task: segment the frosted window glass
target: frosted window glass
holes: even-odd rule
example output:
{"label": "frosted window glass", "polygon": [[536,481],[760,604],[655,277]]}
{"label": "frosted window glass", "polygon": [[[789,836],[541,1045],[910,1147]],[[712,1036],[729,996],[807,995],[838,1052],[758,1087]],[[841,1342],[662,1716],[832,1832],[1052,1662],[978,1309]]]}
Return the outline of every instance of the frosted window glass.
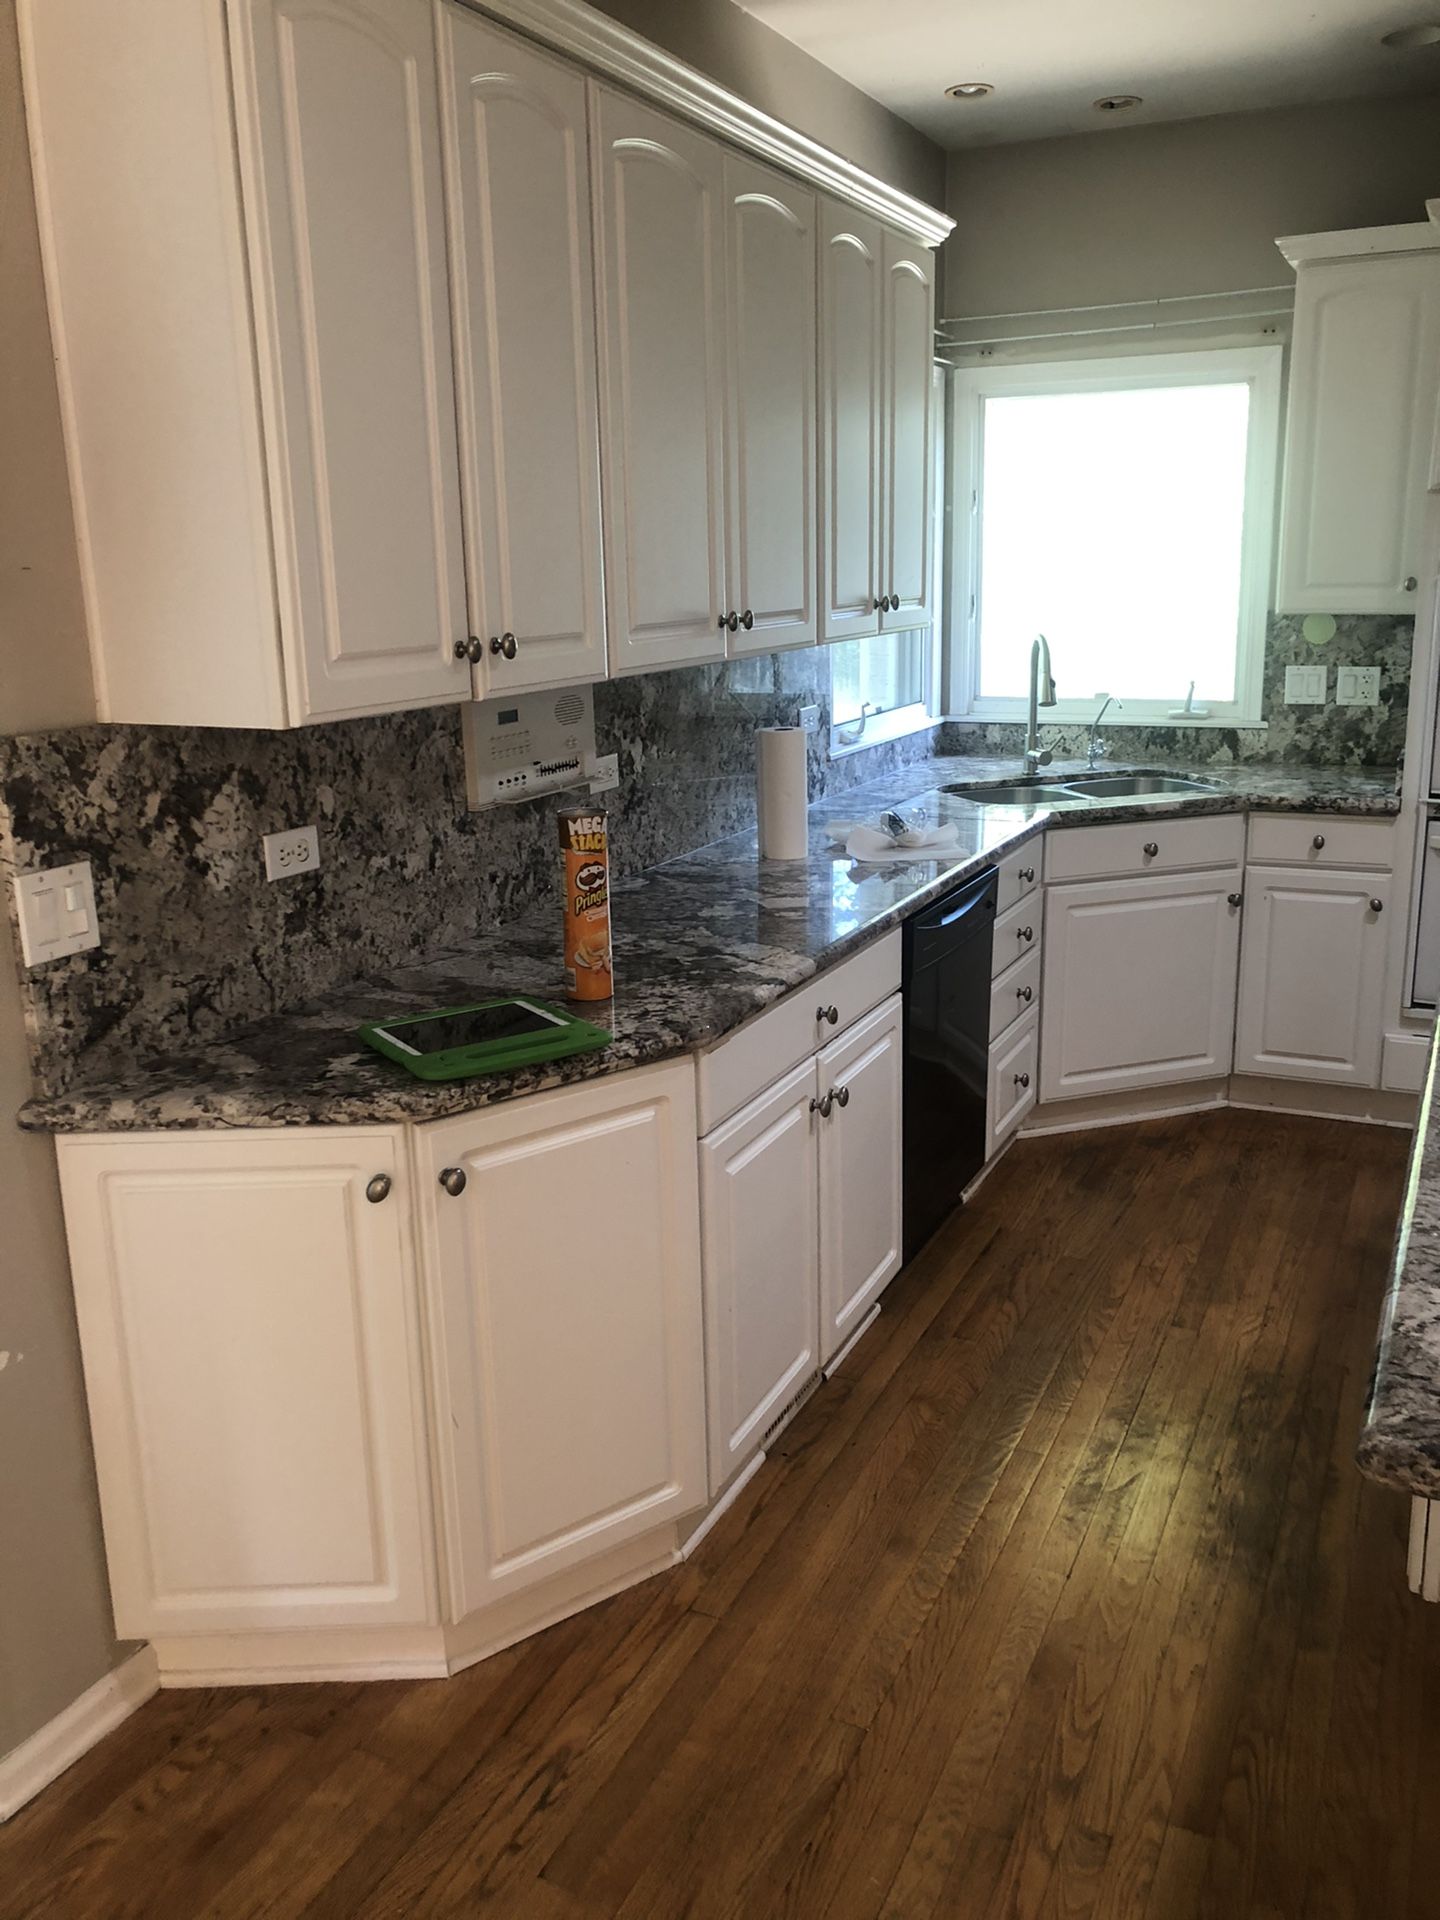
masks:
{"label": "frosted window glass", "polygon": [[989,398],[984,403],[979,649],[982,698],[1025,698],[1032,638],[1044,632],[1053,650],[1057,691],[1061,701],[1087,701],[1100,691],[1135,700],[1180,703],[1192,678],[1197,703],[1235,700],[1250,387],[1242,383]]}

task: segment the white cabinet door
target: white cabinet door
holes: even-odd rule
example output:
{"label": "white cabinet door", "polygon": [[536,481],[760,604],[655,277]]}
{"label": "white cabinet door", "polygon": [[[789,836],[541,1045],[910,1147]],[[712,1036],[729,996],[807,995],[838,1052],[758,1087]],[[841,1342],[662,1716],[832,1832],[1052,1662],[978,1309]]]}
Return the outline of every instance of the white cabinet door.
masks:
{"label": "white cabinet door", "polygon": [[1391,880],[1389,875],[1252,867],[1246,871],[1245,924],[1235,1055],[1236,1072],[1377,1087],[1383,1036],[1384,979]]}
{"label": "white cabinet door", "polygon": [[725,154],[727,344],[729,349],[727,468],[730,602],[741,620],[729,643],[731,654],[766,652],[816,641],[816,280],[815,195],[743,155]]}
{"label": "white cabinet door", "polygon": [[1299,271],[1290,377],[1277,603],[1281,612],[1415,612],[1423,554],[1425,498],[1440,358],[1440,252],[1305,264]]}
{"label": "white cabinet door", "polygon": [[1054,887],[1046,889],[1039,1098],[1050,1101],[1227,1075],[1231,1066],[1242,875],[1234,869],[1191,875],[1168,874]]}
{"label": "white cabinet door", "polygon": [[474,14],[448,4],[439,9],[467,542],[471,628],[484,649],[475,680],[480,695],[601,680],[605,667],[594,295],[585,87],[582,74]]}
{"label": "white cabinet door", "polygon": [[705,1297],[711,1492],[717,1492],[757,1448],[764,1433],[819,1367],[819,1254],[818,1241],[816,1067],[812,1059],[788,1075],[700,1143],[700,1178]]}
{"label": "white cabinet door", "polygon": [[882,372],[883,313],[885,304],[884,233],[878,223],[824,197],[820,201],[820,449],[821,639],[827,642],[876,634],[880,621],[882,442],[885,385]]}
{"label": "white cabinet door", "polygon": [[429,11],[405,0],[228,0],[238,136],[257,333],[280,607],[293,718],[313,718],[462,699],[471,691],[468,665],[454,651],[467,632],[436,70]]}
{"label": "white cabinet door", "polygon": [[827,1363],[852,1334],[901,1264],[902,1000],[897,994],[819,1053],[819,1096],[835,1095],[828,1117],[821,1120],[819,1139],[821,1296],[821,1363]]}
{"label": "white cabinet door", "polygon": [[[694,1069],[688,1061],[611,1076],[424,1127],[419,1135],[423,1211],[433,1255],[436,1419],[452,1618],[516,1593],[703,1505],[707,1491]],[[463,1191],[453,1195],[439,1184],[445,1169],[464,1176]]]}
{"label": "white cabinet door", "polygon": [[725,417],[724,154],[719,144],[630,97],[591,82],[590,91],[601,297],[600,349],[607,606],[611,672],[621,674],[724,657],[726,631],[724,432]]}
{"label": "white cabinet door", "polygon": [[[117,1630],[124,1637],[424,1623],[435,1618],[420,1337],[403,1142],[396,1132],[358,1128],[62,1138],[59,1154]],[[383,1202],[368,1201],[366,1185],[380,1175],[392,1183]]]}
{"label": "white cabinet door", "polygon": [[908,629],[928,624],[931,615],[932,545],[934,511],[933,480],[934,255],[929,249],[886,232],[884,239],[884,429],[882,447],[882,561],[879,581],[882,631]]}

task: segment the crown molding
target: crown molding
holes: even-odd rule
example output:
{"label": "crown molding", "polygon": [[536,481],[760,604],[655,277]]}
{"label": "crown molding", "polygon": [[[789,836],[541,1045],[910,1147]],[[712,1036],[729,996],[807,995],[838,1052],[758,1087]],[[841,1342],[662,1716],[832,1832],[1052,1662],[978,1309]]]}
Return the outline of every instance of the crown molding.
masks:
{"label": "crown molding", "polygon": [[1320,261],[1440,250],[1440,228],[1433,218],[1418,222],[1279,238],[1275,244],[1293,268]]}
{"label": "crown molding", "polygon": [[460,0],[462,4],[532,38],[701,126],[706,130],[861,209],[928,247],[937,247],[954,228],[951,217],[885,183],[814,140],[780,122],[581,0]]}

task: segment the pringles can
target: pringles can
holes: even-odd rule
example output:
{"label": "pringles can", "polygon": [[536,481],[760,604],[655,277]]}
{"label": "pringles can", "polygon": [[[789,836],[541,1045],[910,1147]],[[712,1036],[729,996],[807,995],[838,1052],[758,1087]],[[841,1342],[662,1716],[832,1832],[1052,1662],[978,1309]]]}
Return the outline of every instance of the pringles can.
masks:
{"label": "pringles can", "polygon": [[565,868],[565,916],[564,961],[567,998],[580,1002],[608,1001],[613,995],[608,860],[608,818],[604,809],[578,805],[561,811],[558,817],[560,842]]}

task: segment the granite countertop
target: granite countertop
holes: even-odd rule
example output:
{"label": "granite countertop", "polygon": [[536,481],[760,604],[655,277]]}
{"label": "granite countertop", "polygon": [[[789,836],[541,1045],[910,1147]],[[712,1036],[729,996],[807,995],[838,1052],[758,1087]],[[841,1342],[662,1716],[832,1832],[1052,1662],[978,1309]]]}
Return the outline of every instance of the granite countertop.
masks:
{"label": "granite countertop", "polygon": [[1434,1043],[1413,1143],[1390,1284],[1382,1312],[1376,1366],[1357,1454],[1360,1470],[1380,1483],[1434,1499],[1440,1498],[1440,1126],[1436,1122],[1436,1084],[1440,1066],[1440,1046]]}
{"label": "granite countertop", "polygon": [[[615,1036],[605,1051],[461,1082],[426,1084],[362,1046],[356,1035],[362,1021],[518,991],[560,1000],[560,924],[553,908],[495,928],[467,944],[347,987],[187,1053],[139,1061],[120,1078],[78,1084],[22,1108],[19,1123],[33,1130],[86,1131],[319,1124],[381,1124],[438,1118],[704,1047],[976,871],[1049,827],[1264,809],[1385,815],[1399,811],[1392,775],[1331,769],[1252,766],[1194,769],[1212,790],[1197,794],[1083,804],[1074,808],[988,804],[944,789],[1016,778],[1014,760],[936,758],[812,806],[808,861],[761,862],[754,832],[722,840],[616,885],[613,896],[616,997],[592,1015]],[[944,855],[858,865],[841,851],[846,825],[888,806],[921,802],[958,829],[959,845]],[[1083,770],[1079,762],[1055,762],[1042,775],[1051,784]]]}

